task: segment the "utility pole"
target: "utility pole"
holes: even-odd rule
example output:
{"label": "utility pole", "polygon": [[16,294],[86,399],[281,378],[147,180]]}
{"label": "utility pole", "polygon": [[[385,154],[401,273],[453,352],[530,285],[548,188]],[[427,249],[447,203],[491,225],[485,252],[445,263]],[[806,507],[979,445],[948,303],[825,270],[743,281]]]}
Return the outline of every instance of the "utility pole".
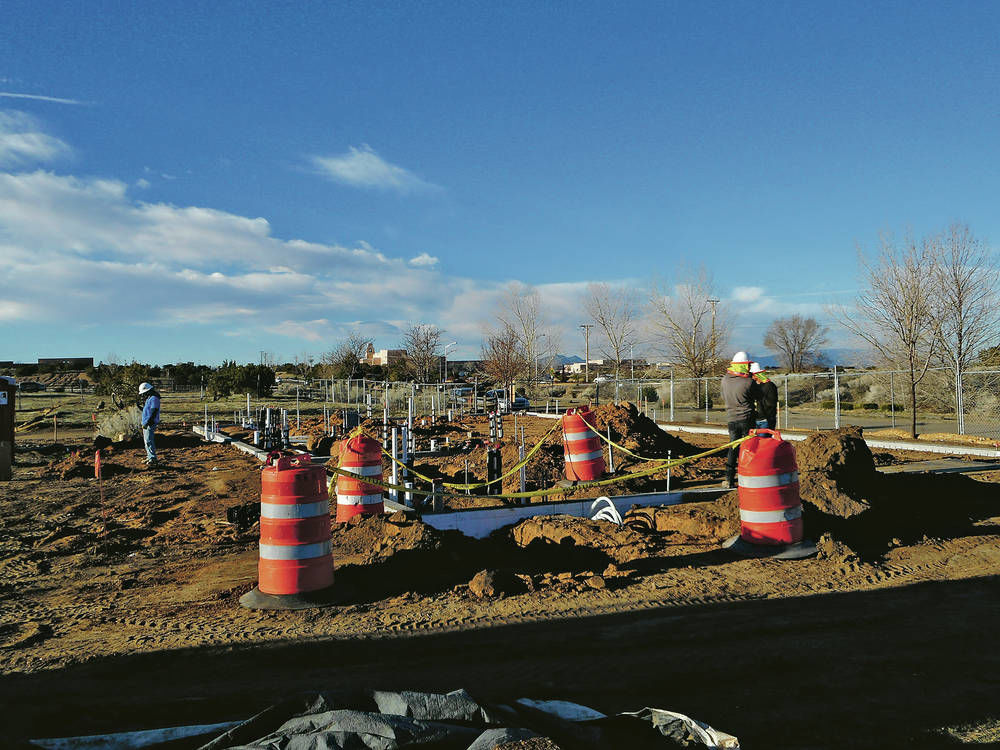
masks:
{"label": "utility pole", "polygon": [[581,324],[580,327],[585,331],[585,353],[586,357],[585,364],[585,382],[589,382],[589,335],[590,329],[594,327],[594,324]]}
{"label": "utility pole", "polygon": [[710,298],[706,301],[711,305],[711,332],[709,345],[710,347],[709,356],[713,365],[716,358],[717,347],[716,336],[716,315],[717,305],[720,300],[716,298]]}

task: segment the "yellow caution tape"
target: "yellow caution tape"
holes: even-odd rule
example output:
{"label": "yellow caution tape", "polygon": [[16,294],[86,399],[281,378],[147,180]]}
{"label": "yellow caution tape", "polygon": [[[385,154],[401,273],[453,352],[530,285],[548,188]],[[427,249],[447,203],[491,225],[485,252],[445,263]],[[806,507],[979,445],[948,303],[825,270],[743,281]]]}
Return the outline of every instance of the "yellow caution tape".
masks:
{"label": "yellow caution tape", "polygon": [[[661,462],[656,465],[625,475],[603,479],[576,483],[568,487],[556,486],[541,490],[483,496],[462,494],[453,492],[437,492],[444,497],[452,497],[485,500],[496,499],[516,499],[551,496],[591,487],[612,485],[636,478],[647,476],[709,456],[739,445],[749,438],[744,437],[726,444],[695,455]],[[434,489],[422,489],[373,480],[340,468],[327,466],[326,470],[334,474],[329,481],[331,495],[335,494],[334,481],[337,475],[342,475],[382,489],[425,496],[435,495]],[[454,485],[445,485],[441,486],[454,487]]]}
{"label": "yellow caution tape", "polygon": [[635,453],[623,446],[613,441],[599,430],[596,426],[591,424],[581,417],[581,420],[604,442],[624,453],[634,458],[645,461],[658,461],[663,460],[663,457],[645,457]]}
{"label": "yellow caution tape", "polygon": [[[521,461],[499,477],[485,482],[473,483],[441,483],[446,487],[459,490],[471,490],[497,483],[519,471],[522,467],[526,466],[553,432],[561,425],[557,422],[530,450]],[[426,482],[430,483],[434,480],[421,474],[411,467],[395,458],[382,445],[381,452],[393,462],[410,473]],[[381,441],[365,431],[359,426],[350,435],[364,434],[381,445]]]}

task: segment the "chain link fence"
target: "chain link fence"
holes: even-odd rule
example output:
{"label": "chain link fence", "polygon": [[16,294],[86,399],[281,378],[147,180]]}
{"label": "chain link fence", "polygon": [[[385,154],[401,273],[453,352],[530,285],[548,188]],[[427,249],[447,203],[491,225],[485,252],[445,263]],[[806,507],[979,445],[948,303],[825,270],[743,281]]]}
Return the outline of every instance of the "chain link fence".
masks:
{"label": "chain link fence", "polygon": [[[779,392],[779,428],[829,429],[856,423],[870,430],[894,428],[908,433],[912,420],[909,404],[908,377],[904,372],[884,370],[846,370],[839,369],[810,373],[767,373]],[[531,410],[554,413],[576,406],[629,401],[656,421],[720,425],[726,424],[725,406],[721,394],[721,377],[689,378],[667,377],[660,379],[607,379],[599,377],[590,382],[529,382],[516,384],[516,393],[529,398]],[[303,402],[322,402],[334,408],[346,408],[379,418],[387,407],[391,418],[406,416],[411,398],[415,415],[460,415],[497,408],[493,386],[484,382],[460,383],[414,383],[375,381],[363,379],[286,382],[278,386],[278,394],[296,396]],[[958,385],[952,369],[929,370],[917,388],[917,432],[965,434],[1000,440],[1000,370],[976,370],[963,373]]]}

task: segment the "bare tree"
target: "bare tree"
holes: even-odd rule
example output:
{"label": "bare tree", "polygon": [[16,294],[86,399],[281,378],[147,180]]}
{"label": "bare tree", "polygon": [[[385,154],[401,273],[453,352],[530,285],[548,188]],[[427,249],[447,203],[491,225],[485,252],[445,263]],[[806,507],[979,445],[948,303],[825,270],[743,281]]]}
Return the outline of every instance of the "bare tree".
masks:
{"label": "bare tree", "polygon": [[650,295],[650,322],[655,338],[661,342],[671,360],[691,377],[700,378],[712,374],[723,357],[723,347],[728,343],[734,315],[716,296],[713,279],[703,267],[696,271],[685,273],[668,293],[661,288],[654,287]]}
{"label": "bare tree", "polygon": [[361,361],[367,353],[368,341],[356,333],[352,333],[332,350],[323,355],[321,362],[329,368],[331,377],[352,379],[358,371]]}
{"label": "bare tree", "polygon": [[773,321],[767,330],[763,342],[765,347],[778,353],[785,368],[791,372],[800,372],[807,366],[816,363],[820,358],[819,349],[827,343],[826,328],[822,326],[812,317],[806,318],[794,313],[793,315]]}
{"label": "bare tree", "polygon": [[437,326],[429,324],[414,324],[404,333],[401,345],[406,352],[407,359],[412,369],[423,382],[430,382],[431,373],[436,372],[440,356],[437,352],[440,347],[443,333]]}
{"label": "bare tree", "polygon": [[534,365],[534,374],[537,379],[539,365],[543,368],[550,367],[559,341],[557,333],[546,324],[542,299],[539,290],[519,282],[513,282],[507,286],[501,299],[497,316],[502,328],[510,328],[517,337],[520,346],[529,365]]}
{"label": "bare tree", "polygon": [[527,373],[530,365],[517,332],[511,326],[502,326],[499,331],[486,334],[482,347],[482,368],[491,379],[498,383],[513,397],[513,386],[515,381]]}
{"label": "bare tree", "polygon": [[636,290],[623,286],[611,286],[605,283],[590,283],[587,288],[588,297],[585,303],[585,309],[596,325],[600,333],[600,342],[601,352],[614,363],[616,380],[619,376],[621,364],[628,356],[637,339],[637,320],[638,306],[635,300]]}
{"label": "bare tree", "polygon": [[939,360],[953,373],[956,384],[962,373],[971,366],[980,349],[988,348],[997,342],[1000,325],[998,314],[998,288],[1000,281],[997,267],[984,244],[973,236],[967,225],[953,224],[944,234],[934,240],[934,275],[940,307],[940,337]]}
{"label": "bare tree", "polygon": [[886,362],[903,370],[908,380],[911,417],[911,437],[915,437],[917,417],[916,402],[917,387],[926,375],[939,343],[941,329],[934,269],[935,261],[935,247],[933,239],[926,238],[919,242],[907,236],[901,248],[887,235],[882,235],[878,255],[871,260],[859,251],[859,259],[862,289],[856,299],[854,310],[840,308],[832,311],[849,330],[879,353]]}

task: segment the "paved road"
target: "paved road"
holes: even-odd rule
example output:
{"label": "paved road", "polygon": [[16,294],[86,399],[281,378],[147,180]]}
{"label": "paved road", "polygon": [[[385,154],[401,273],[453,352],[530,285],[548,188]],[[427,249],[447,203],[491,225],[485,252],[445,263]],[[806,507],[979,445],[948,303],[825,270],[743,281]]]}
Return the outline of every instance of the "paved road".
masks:
{"label": "paved road", "polygon": [[[824,410],[797,411],[793,409],[788,416],[787,424],[782,413],[780,426],[784,428],[799,429],[831,429],[836,426],[833,412]],[[870,430],[893,428],[892,416],[886,413],[867,413],[863,411],[842,412],[841,419],[841,426],[858,425]],[[917,429],[918,433],[954,433],[958,432],[956,419],[936,416],[921,417],[918,413]],[[967,417],[966,422],[967,433],[1000,439],[1000,422],[993,425],[980,424]],[[674,412],[674,422],[705,423],[705,410],[676,408]],[[709,410],[709,424],[725,425],[725,413],[721,410]],[[910,424],[908,415],[896,414],[895,427],[905,430],[909,429]],[[669,410],[656,410],[657,421],[664,421],[669,415]]]}

